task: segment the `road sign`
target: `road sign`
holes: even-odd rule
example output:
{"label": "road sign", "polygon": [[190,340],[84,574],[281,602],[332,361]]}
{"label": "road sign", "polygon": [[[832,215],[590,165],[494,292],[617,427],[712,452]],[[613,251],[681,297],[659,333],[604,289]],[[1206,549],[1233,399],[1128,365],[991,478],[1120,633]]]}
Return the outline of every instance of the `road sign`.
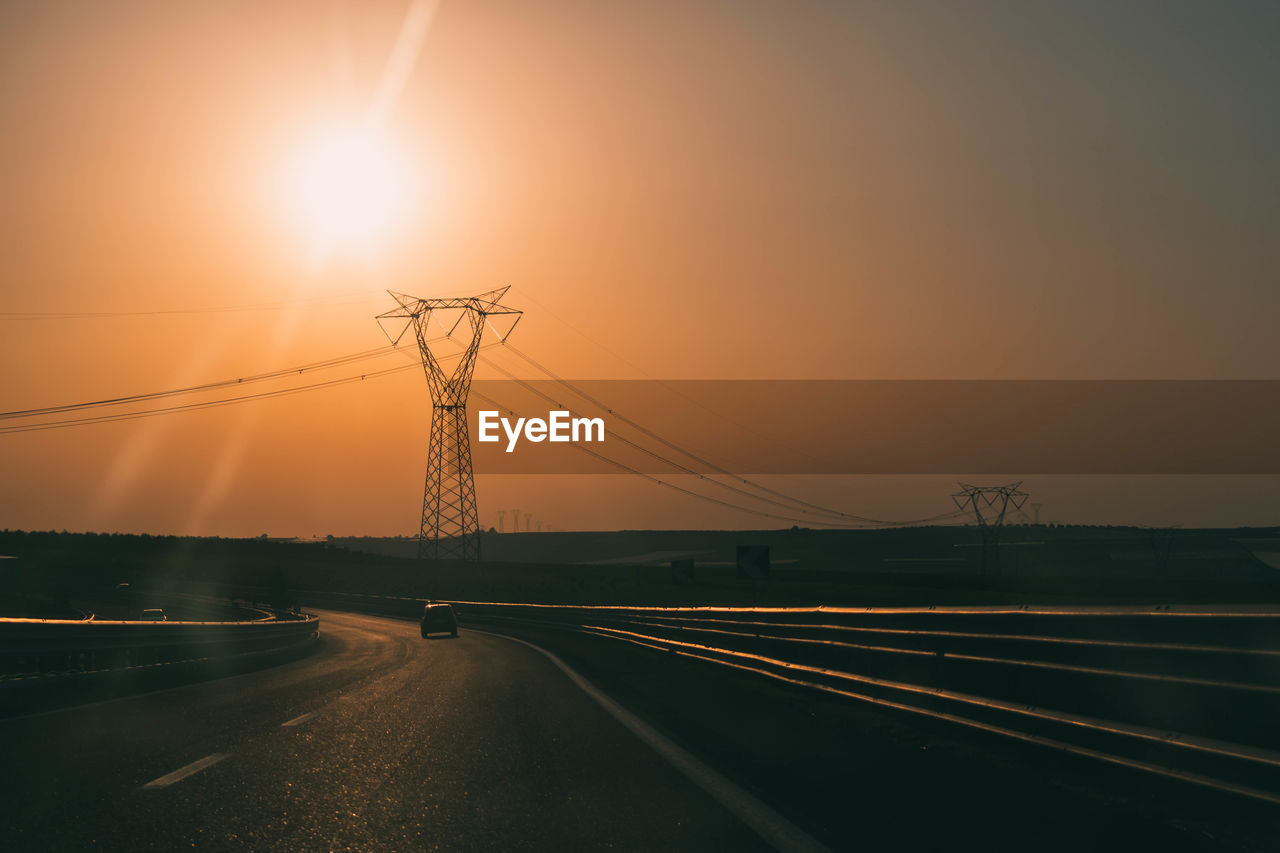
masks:
{"label": "road sign", "polygon": [[770,547],[765,546],[738,545],[737,550],[737,578],[761,579],[769,577],[770,571]]}

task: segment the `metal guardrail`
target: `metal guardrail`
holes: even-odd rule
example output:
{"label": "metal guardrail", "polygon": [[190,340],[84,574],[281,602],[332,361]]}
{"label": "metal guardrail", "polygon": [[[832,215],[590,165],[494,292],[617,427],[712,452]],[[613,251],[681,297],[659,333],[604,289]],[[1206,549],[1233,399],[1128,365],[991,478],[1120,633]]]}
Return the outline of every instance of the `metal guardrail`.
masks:
{"label": "metal guardrail", "polygon": [[110,671],[191,661],[212,659],[285,648],[317,636],[320,622],[314,615],[295,620],[277,621],[194,622],[190,621],[144,622],[93,619],[89,621],[0,618],[0,684],[46,676]]}
{"label": "metal guardrail", "polygon": [[1275,804],[1280,802],[1280,612],[1249,608],[641,608],[553,607],[457,602],[462,619],[560,628],[662,651],[805,687]]}
{"label": "metal guardrail", "polygon": [[[563,630],[663,652],[859,701],[1280,806],[1280,611],[1263,607],[937,607],[933,608],[573,606],[454,601],[462,623]],[[317,593],[306,598],[315,605],[412,618],[421,615],[421,599]]]}

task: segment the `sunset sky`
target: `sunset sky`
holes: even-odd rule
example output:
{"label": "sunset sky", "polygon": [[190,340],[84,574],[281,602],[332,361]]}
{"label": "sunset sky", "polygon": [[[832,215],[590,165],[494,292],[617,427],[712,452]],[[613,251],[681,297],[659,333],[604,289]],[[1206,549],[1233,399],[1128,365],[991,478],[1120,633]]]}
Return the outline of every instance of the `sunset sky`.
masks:
{"label": "sunset sky", "polygon": [[[527,311],[511,342],[569,378],[1279,379],[1280,7],[1272,2],[589,2],[76,2],[16,0],[0,5],[0,410],[11,411],[203,384],[368,350],[386,343],[373,316],[391,307],[386,288],[423,296],[465,295],[511,284],[509,304]],[[0,527],[236,535],[397,534],[417,526],[430,410],[422,374],[408,371],[335,389],[124,423],[0,435]],[[481,478],[479,499],[486,528],[499,508],[522,507],[559,528],[762,524],[761,520],[682,503],[643,482]],[[1040,493],[1056,520],[1274,524],[1280,493],[1275,477],[1124,486],[1099,500],[1097,486],[1043,478]],[[947,508],[948,478],[793,483],[857,513],[909,516]],[[334,141],[385,170],[370,180],[396,203],[384,222],[338,206],[317,223],[307,169],[327,170]],[[407,363],[397,355],[269,386],[283,387]],[[530,367],[498,349],[491,358],[526,376]]]}

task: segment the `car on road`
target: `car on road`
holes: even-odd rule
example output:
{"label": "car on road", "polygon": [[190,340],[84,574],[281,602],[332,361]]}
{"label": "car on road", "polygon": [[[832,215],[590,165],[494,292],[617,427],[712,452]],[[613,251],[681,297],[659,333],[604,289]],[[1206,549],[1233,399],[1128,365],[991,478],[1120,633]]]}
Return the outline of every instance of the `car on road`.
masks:
{"label": "car on road", "polygon": [[450,604],[432,601],[427,601],[420,622],[420,632],[422,637],[426,638],[432,633],[448,632],[452,637],[458,637],[458,627],[455,614]]}
{"label": "car on road", "polygon": [[148,621],[161,622],[168,621],[165,611],[161,608],[150,608],[142,610],[139,619],[142,621]]}

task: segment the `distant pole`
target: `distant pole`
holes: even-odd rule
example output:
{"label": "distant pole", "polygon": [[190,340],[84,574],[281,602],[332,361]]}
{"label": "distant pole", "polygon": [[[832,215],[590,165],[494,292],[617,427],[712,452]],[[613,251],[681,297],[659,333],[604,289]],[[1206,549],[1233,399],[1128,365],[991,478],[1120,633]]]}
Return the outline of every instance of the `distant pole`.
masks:
{"label": "distant pole", "polygon": [[961,491],[952,495],[953,501],[961,512],[972,513],[979,528],[982,541],[982,573],[988,573],[989,551],[994,550],[996,567],[1000,563],[998,550],[1000,531],[1009,508],[1020,510],[1028,497],[1027,493],[1020,491],[1021,482],[1002,486],[984,487],[958,483]]}
{"label": "distant pole", "polygon": [[525,531],[529,533],[532,529],[532,521],[533,517],[531,513],[525,513]]}
{"label": "distant pole", "polygon": [[519,532],[519,525],[520,511],[517,509],[511,511],[513,519],[513,533]]}
{"label": "distant pole", "polygon": [[1032,505],[1034,516],[1034,523],[1039,526],[1040,523],[1040,510],[1043,504],[1039,503],[1032,503]]}
{"label": "distant pole", "polygon": [[504,524],[506,510],[497,510],[498,520],[498,533],[505,533]]}
{"label": "distant pole", "polygon": [[[388,291],[399,306],[377,317],[393,346],[412,328],[418,345],[432,400],[432,411],[424,499],[419,535],[418,558],[456,558],[475,561],[481,558],[481,543],[466,410],[466,404],[480,344],[487,326],[504,342],[522,312],[498,304],[509,289],[505,287],[473,297],[461,298],[425,299]],[[432,319],[448,339],[461,329],[462,354],[452,372],[446,372],[430,346],[441,338],[432,338]],[[500,334],[493,324],[493,317],[515,317],[505,334]],[[383,322],[392,319],[400,329],[394,337]]]}

